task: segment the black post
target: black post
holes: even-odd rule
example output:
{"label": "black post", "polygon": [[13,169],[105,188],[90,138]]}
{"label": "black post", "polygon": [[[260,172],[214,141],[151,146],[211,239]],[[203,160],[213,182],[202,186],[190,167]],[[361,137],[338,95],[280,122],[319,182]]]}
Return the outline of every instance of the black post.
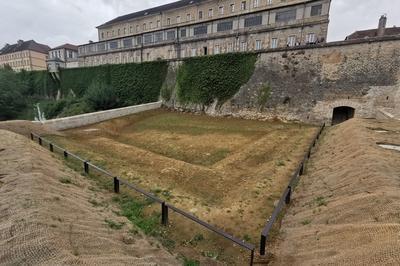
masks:
{"label": "black post", "polygon": [[118,177],[114,177],[114,192],[118,194],[120,191],[120,183]]}
{"label": "black post", "polygon": [[251,251],[250,266],[253,266],[254,260],[254,249],[251,250]]}
{"label": "black post", "polygon": [[299,172],[299,176],[302,176],[304,173],[304,161],[302,164]]}
{"label": "black post", "polygon": [[42,145],[42,138],[40,136],[38,139],[39,145],[43,146]]}
{"label": "black post", "polygon": [[85,161],[84,164],[84,172],[87,174],[89,174],[89,167],[88,162]]}
{"label": "black post", "polygon": [[65,159],[69,158],[68,157],[68,153],[65,149],[63,153]]}
{"label": "black post", "polygon": [[260,255],[263,256],[265,255],[266,251],[266,236],[262,235],[261,234],[260,249]]}
{"label": "black post", "polygon": [[161,206],[162,210],[162,224],[163,226],[167,226],[168,224],[168,207],[165,203],[164,201]]}
{"label": "black post", "polygon": [[288,188],[288,193],[285,199],[285,203],[288,204],[290,204],[291,199],[292,189],[290,185]]}
{"label": "black post", "polygon": [[52,143],[50,143],[49,146],[50,151],[53,152],[54,152],[54,148]]}
{"label": "black post", "polygon": [[34,136],[33,133],[30,133],[31,140],[33,141],[34,140]]}

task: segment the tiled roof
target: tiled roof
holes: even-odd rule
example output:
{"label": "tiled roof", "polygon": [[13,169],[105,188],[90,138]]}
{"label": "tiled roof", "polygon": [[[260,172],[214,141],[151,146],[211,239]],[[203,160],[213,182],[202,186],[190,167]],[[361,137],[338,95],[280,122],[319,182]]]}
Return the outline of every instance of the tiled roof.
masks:
{"label": "tiled roof", "polygon": [[7,45],[3,47],[0,51],[0,55],[8,54],[12,53],[26,50],[35,51],[40,53],[47,54],[50,49],[50,47],[46,45],[37,43],[33,40],[29,40],[31,41],[19,41],[18,43],[11,45]]}
{"label": "tiled roof", "polygon": [[123,21],[128,20],[134,19],[150,15],[157,14],[170,10],[179,8],[195,4],[199,4],[208,0],[182,0],[175,2],[156,7],[141,11],[122,16],[118,17],[103,24],[97,27],[97,28],[101,28],[109,25]]}
{"label": "tiled roof", "polygon": [[67,44],[62,45],[51,49],[51,50],[64,49],[73,50],[78,51],[78,47],[74,45],[70,44],[67,43]]}
{"label": "tiled roof", "polygon": [[[369,30],[357,31],[350,35],[346,37],[346,40],[362,39],[367,38],[371,38],[378,37],[378,29],[371,29]],[[391,28],[387,28],[385,29],[384,36],[387,36],[400,35],[400,27],[393,27]]]}

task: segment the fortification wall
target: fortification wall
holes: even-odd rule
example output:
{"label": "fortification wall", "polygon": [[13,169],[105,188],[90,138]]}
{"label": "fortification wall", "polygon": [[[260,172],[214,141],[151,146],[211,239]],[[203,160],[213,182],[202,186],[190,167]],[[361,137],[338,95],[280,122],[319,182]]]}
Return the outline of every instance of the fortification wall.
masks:
{"label": "fortification wall", "polygon": [[104,111],[68,117],[58,119],[48,120],[41,123],[55,130],[63,130],[80,127],[93,124],[112,119],[145,111],[157,109],[161,107],[162,102],[154,102],[156,103],[151,103],[133,106],[122,108]]}
{"label": "fortification wall", "polygon": [[[232,99],[222,105],[216,102],[209,106],[181,106],[174,97],[164,104],[170,107],[195,111],[205,110],[209,115],[224,116],[228,115],[254,119],[268,119],[277,117],[284,120],[298,120],[310,123],[331,122],[334,107],[347,106],[355,108],[355,117],[376,117],[380,109],[392,110],[399,109],[400,86],[400,37],[395,37],[388,38],[347,42],[330,43],[313,47],[302,47],[291,49],[282,49],[274,51],[265,51],[260,53],[253,76]],[[268,94],[263,100],[261,94]]]}

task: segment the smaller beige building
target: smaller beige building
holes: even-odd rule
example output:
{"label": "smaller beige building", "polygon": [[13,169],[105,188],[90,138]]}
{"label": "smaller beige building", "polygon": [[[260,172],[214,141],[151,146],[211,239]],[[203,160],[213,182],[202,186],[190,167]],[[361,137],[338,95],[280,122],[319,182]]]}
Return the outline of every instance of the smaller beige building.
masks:
{"label": "smaller beige building", "polygon": [[8,65],[15,71],[19,71],[24,70],[28,71],[41,70],[47,70],[47,66],[46,62],[48,54],[50,47],[46,45],[37,43],[33,40],[27,41],[20,40],[15,44],[6,44],[0,51],[0,67],[4,67]]}
{"label": "smaller beige building", "polygon": [[54,48],[49,51],[48,56],[47,63],[48,69],[50,72],[54,72],[58,71],[59,68],[74,68],[78,67],[78,47],[74,45],[70,44],[65,44]]}

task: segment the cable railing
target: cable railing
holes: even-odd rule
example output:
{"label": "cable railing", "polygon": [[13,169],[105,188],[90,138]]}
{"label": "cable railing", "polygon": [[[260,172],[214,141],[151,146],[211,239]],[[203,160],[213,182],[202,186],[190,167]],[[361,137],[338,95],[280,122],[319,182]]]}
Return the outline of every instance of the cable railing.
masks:
{"label": "cable railing", "polygon": [[88,174],[93,170],[101,174],[113,179],[113,187],[114,193],[120,193],[120,187],[122,185],[141,194],[146,197],[161,205],[161,223],[163,226],[167,226],[169,221],[169,210],[173,211],[213,232],[222,237],[229,240],[244,249],[250,251],[250,265],[253,265],[255,253],[255,247],[254,245],[236,237],[200,219],[194,215],[178,208],[171,204],[159,198],[153,194],[105,170],[100,167],[95,165],[89,161],[78,156],[34,133],[31,133],[30,136],[32,141],[38,140],[39,145],[44,146],[48,146],[50,152],[56,153],[58,151],[63,155],[64,159],[72,158],[80,162],[85,173]]}

